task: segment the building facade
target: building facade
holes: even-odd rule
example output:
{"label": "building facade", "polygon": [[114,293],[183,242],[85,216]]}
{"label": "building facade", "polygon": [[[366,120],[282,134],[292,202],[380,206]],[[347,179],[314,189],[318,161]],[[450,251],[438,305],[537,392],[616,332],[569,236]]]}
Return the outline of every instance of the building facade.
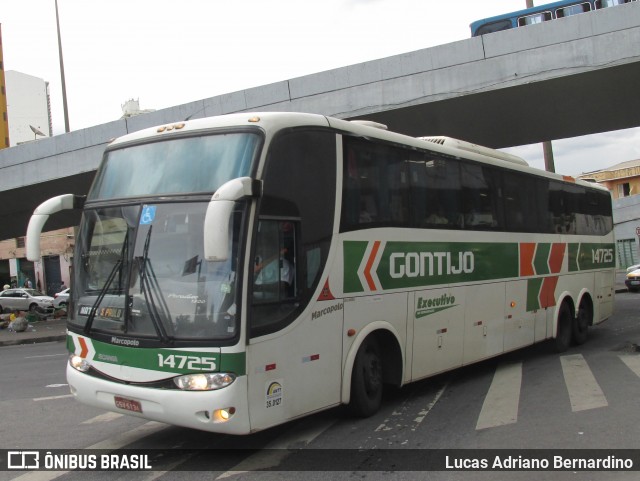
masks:
{"label": "building facade", "polygon": [[10,146],[8,116],[7,110],[6,87],[4,67],[2,43],[1,26],[0,24],[0,148],[6,148]]}
{"label": "building facade", "polygon": [[23,143],[33,141],[44,136],[52,137],[52,126],[49,88],[49,84],[42,79],[16,71],[6,71],[5,76],[7,97],[7,110],[9,122],[9,135],[10,147]]}
{"label": "building facade", "polygon": [[623,268],[640,263],[640,159],[618,164],[606,169],[579,175],[580,179],[599,183],[611,191],[613,200],[613,210],[614,228],[616,239],[618,267]]}
{"label": "building facade", "polygon": [[28,261],[26,257],[24,237],[0,241],[0,288],[5,285],[23,287],[28,279],[32,286],[50,296],[60,291],[63,282],[66,286],[70,286],[73,248],[75,241],[73,227],[44,233],[41,237],[41,245],[42,259],[37,262]]}
{"label": "building facade", "polygon": [[[74,229],[70,228],[43,234],[41,240],[43,256],[40,262],[30,262],[25,257],[25,237],[0,241],[0,288],[6,285],[23,287],[28,280],[33,287],[49,295],[59,292],[62,284],[69,285],[71,260],[74,241]],[[52,136],[52,127],[49,88],[48,83],[37,77],[14,71],[3,71],[0,57],[0,78],[3,97],[6,102],[6,111],[3,116],[7,147],[36,140],[44,136],[48,137]]]}

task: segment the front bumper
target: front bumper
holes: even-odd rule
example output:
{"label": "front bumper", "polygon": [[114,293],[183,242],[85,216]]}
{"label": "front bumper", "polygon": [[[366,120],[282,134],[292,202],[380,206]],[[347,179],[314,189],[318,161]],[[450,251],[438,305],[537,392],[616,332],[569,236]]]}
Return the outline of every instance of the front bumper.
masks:
{"label": "front bumper", "polygon": [[[110,381],[80,372],[67,364],[67,378],[71,392],[79,402],[107,410],[174,425],[206,431],[233,434],[249,434],[250,428],[247,401],[247,376],[240,376],[230,385],[220,390],[208,391],[185,391],[177,389],[158,389]],[[215,416],[216,410],[234,408],[234,413],[229,419],[224,421]],[[116,397],[119,405],[138,406],[142,412],[116,407]],[[122,399],[129,400],[131,404],[123,403]]]}

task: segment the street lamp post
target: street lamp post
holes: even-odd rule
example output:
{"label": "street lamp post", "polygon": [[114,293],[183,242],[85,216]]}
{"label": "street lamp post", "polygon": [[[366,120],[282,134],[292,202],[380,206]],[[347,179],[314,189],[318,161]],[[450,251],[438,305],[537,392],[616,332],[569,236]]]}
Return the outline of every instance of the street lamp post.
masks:
{"label": "street lamp post", "polygon": [[59,54],[59,59],[61,80],[62,92],[63,106],[65,125],[65,132],[70,132],[68,110],[67,106],[66,87],[63,58],[62,49],[60,30],[58,10],[58,4],[57,0],[55,0],[56,19],[57,29],[57,34]]}

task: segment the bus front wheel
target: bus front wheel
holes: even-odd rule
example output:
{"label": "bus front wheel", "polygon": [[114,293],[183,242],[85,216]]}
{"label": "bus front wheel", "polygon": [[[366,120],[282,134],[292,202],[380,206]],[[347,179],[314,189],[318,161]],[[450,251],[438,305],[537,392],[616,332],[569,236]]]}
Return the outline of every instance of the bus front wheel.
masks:
{"label": "bus front wheel", "polygon": [[362,344],[359,349],[356,356],[353,368],[351,383],[351,396],[349,406],[350,411],[355,415],[361,417],[369,417],[378,411],[382,403],[383,380],[382,361],[379,344],[374,336],[369,336]]}

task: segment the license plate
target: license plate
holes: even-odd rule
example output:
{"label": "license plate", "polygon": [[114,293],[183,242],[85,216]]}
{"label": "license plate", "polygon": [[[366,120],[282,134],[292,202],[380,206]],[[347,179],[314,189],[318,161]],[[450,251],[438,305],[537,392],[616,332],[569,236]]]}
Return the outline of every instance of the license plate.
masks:
{"label": "license plate", "polygon": [[635,281],[630,281],[630,284],[633,285],[640,285],[640,281],[633,280]]}
{"label": "license plate", "polygon": [[142,407],[140,402],[138,401],[121,397],[115,396],[114,399],[116,407],[121,409],[130,411],[135,412],[142,413]]}

